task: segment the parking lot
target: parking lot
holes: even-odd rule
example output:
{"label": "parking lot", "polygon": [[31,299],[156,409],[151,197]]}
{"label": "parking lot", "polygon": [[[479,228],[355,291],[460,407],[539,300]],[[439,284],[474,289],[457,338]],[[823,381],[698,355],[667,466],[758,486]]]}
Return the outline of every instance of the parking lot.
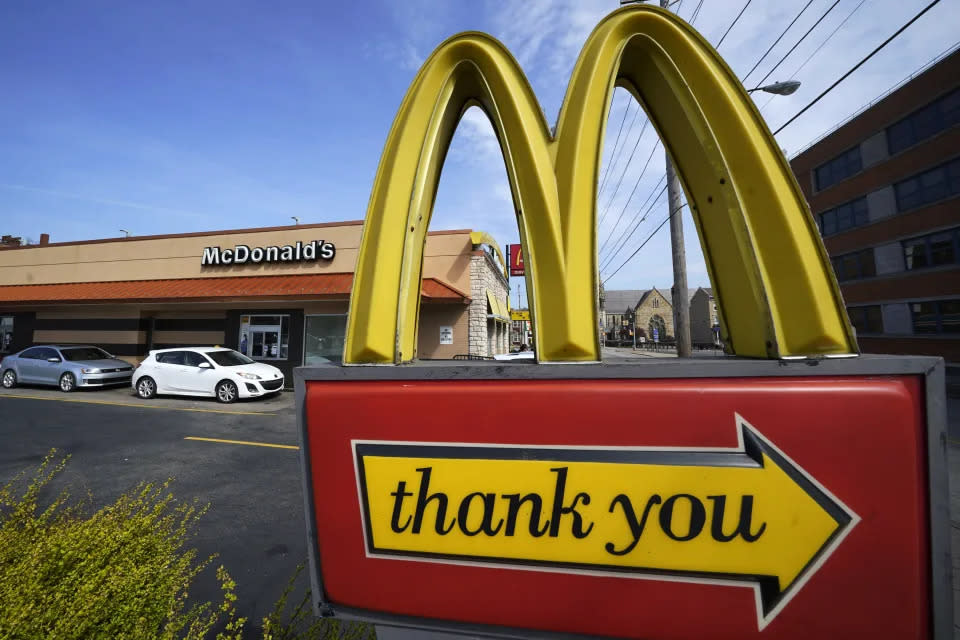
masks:
{"label": "parking lot", "polygon": [[[174,476],[176,497],[210,504],[209,512],[200,523],[194,543],[204,557],[215,552],[238,583],[238,610],[255,626],[268,613],[298,564],[307,561],[300,470],[293,393],[286,392],[266,398],[223,405],[214,400],[170,397],[141,400],[128,387],[68,393],[41,387],[21,387],[0,390],[0,482],[6,482],[19,472],[34,468],[52,447],[72,457],[62,481],[71,485],[74,495],[92,494],[96,505],[105,504],[142,481],[160,482]],[[960,398],[948,400],[949,469],[951,478],[951,535],[955,549],[960,550]],[[220,594],[211,569],[195,584],[194,597],[216,601]],[[954,554],[954,610],[960,613],[960,555]],[[307,586],[306,574],[301,575],[298,592]]]}
{"label": "parking lot", "polygon": [[[7,482],[19,472],[34,468],[52,447],[72,456],[63,478],[78,497],[90,491],[97,506],[108,502],[142,481],[161,481],[174,476],[174,494],[179,498],[210,503],[210,510],[200,523],[194,544],[203,556],[220,553],[214,564],[224,564],[238,583],[238,610],[255,624],[269,611],[298,564],[306,561],[301,482],[292,392],[223,406],[212,399],[158,398],[143,402],[128,388],[67,393],[40,387],[19,387],[10,390],[0,389],[0,482]],[[197,584],[196,597],[215,600],[220,593],[210,570]]]}

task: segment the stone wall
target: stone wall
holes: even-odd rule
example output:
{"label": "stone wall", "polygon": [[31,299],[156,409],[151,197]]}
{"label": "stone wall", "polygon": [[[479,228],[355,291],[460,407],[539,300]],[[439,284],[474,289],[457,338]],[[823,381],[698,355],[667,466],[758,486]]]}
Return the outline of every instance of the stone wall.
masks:
{"label": "stone wall", "polygon": [[497,262],[482,250],[475,250],[470,260],[471,303],[469,309],[469,351],[470,355],[489,356],[509,351],[509,325],[502,322],[487,321],[488,303],[486,294],[488,290],[506,306],[509,285]]}

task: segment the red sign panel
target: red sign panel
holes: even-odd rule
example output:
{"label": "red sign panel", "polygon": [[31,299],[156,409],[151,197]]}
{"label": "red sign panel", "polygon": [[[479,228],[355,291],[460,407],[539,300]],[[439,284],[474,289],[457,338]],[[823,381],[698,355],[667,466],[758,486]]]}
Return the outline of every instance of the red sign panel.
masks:
{"label": "red sign panel", "polygon": [[521,244],[512,244],[508,245],[508,249],[510,264],[510,276],[524,276],[524,266],[522,246]]}
{"label": "red sign panel", "polygon": [[320,570],[325,600],[333,605],[401,616],[542,631],[633,638],[926,638],[930,636],[931,584],[923,382],[904,376],[670,380],[444,380],[307,381],[305,412]]}

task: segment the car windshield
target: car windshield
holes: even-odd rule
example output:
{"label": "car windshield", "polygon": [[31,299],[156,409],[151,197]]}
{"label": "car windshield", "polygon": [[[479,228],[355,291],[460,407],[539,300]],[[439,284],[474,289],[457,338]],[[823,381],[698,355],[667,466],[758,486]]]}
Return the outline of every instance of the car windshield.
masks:
{"label": "car windshield", "polygon": [[87,347],[81,348],[61,349],[62,356],[68,361],[82,361],[93,360],[112,359],[111,355],[98,348]]}
{"label": "car windshield", "polygon": [[206,352],[206,356],[213,360],[216,364],[223,367],[238,366],[250,364],[254,363],[255,361],[237,351],[229,350],[222,351]]}

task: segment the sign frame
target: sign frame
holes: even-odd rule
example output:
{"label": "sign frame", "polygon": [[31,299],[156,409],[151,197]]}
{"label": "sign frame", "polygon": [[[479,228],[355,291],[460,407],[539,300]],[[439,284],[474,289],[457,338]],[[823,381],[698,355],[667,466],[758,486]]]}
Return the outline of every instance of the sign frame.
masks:
{"label": "sign frame", "polygon": [[952,565],[951,560],[945,388],[945,366],[942,359],[922,356],[863,356],[855,358],[837,358],[818,360],[775,361],[708,358],[651,363],[614,362],[558,367],[526,366],[479,362],[462,365],[443,363],[420,363],[406,367],[348,367],[328,366],[295,368],[294,372],[308,557],[315,615],[416,630],[458,634],[475,634],[503,638],[590,637],[391,614],[342,606],[327,597],[320,564],[314,507],[315,498],[310,461],[306,387],[310,381],[447,380],[453,378],[465,380],[577,380],[630,379],[634,380],[753,378],[757,379],[844,376],[915,376],[923,382],[930,556],[930,629],[932,639],[945,640],[953,636]]}

